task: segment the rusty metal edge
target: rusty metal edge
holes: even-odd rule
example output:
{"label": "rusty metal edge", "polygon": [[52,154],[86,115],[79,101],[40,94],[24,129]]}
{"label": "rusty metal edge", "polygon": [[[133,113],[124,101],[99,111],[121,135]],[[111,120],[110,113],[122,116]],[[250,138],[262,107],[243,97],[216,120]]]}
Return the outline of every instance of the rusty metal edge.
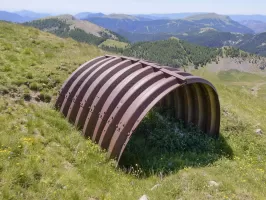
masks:
{"label": "rusty metal edge", "polygon": [[56,101],[55,106],[58,110],[60,108],[63,100],[64,100],[65,96],[65,95],[73,81],[75,80],[77,76],[79,76],[82,72],[95,63],[106,58],[106,56],[102,56],[91,60],[85,63],[75,70],[64,83],[61,88],[57,98]]}
{"label": "rusty metal edge", "polygon": [[163,72],[157,71],[159,72],[152,73],[138,81],[135,85],[131,87],[131,88],[122,98],[115,109],[114,110],[107,121],[101,135],[99,142],[100,146],[106,148],[109,146],[109,142],[115,130],[115,126],[116,126],[127,109],[131,104],[138,96],[140,94],[145,90],[151,85],[155,83],[164,78],[164,76]]}
{"label": "rusty metal edge", "polygon": [[78,89],[84,81],[89,74],[95,69],[99,66],[107,62],[113,58],[109,57],[108,58],[101,60],[90,66],[85,69],[83,68],[84,71],[77,77],[71,85],[66,93],[65,98],[61,107],[60,112],[61,112],[66,116],[68,112],[70,106],[74,96],[76,93]]}
{"label": "rusty metal edge", "polygon": [[87,87],[94,82],[90,79],[95,79],[95,76],[98,76],[102,71],[110,66],[112,66],[112,64],[115,64],[122,59],[115,57],[114,58],[101,65],[93,70],[89,75],[83,82],[77,91],[73,99],[68,112],[67,117],[71,122],[76,122],[77,113],[78,113],[80,108],[80,104],[87,90]]}
{"label": "rusty metal edge", "polygon": [[142,66],[143,68],[133,73],[126,79],[120,83],[118,85],[113,91],[107,99],[100,112],[100,113],[93,135],[94,139],[98,136],[95,136],[101,134],[104,128],[105,124],[109,118],[113,111],[124,95],[133,85],[141,79],[150,74],[154,72],[152,68],[153,67],[146,67]]}
{"label": "rusty metal edge", "polygon": [[[116,60],[116,62],[111,66],[106,65],[101,69],[101,73],[100,71],[98,71],[99,75],[97,73],[97,76],[93,76],[89,81],[93,81],[88,87],[86,91],[80,104],[80,108],[77,116],[75,124],[76,124],[80,125],[78,126],[84,128],[84,125],[89,112],[92,110],[91,105],[97,94],[103,85],[116,73],[126,66],[132,65],[132,61],[128,60]],[[83,134],[84,136],[84,131]]]}
{"label": "rusty metal edge", "polygon": [[[111,67],[100,75],[94,82],[91,86],[93,89],[91,92],[88,88],[88,90],[84,97],[87,101],[88,102],[87,106],[88,106],[87,110],[83,110],[88,113],[86,114],[85,112],[84,116],[86,116],[86,117],[83,129],[83,135],[87,137],[92,135],[93,130],[91,129],[95,128],[90,124],[91,120],[91,115],[95,113],[95,106],[97,105],[94,105],[95,101],[98,102],[97,99],[101,98],[98,95],[102,88],[108,88],[106,87],[111,85],[110,84],[109,80],[113,80],[113,83],[115,80],[119,80],[117,74],[119,74],[126,69],[133,65],[131,60],[125,60]],[[88,103],[89,98],[92,99]],[[87,126],[89,126],[88,130]]]}
{"label": "rusty metal edge", "polygon": [[84,126],[83,131],[86,136],[91,136],[91,137],[93,141],[97,141],[98,140],[98,136],[93,134],[97,121],[98,120],[100,111],[104,104],[107,103],[111,103],[107,101],[109,96],[120,82],[121,82],[131,74],[136,71],[143,68],[141,64],[137,62],[137,63],[132,64],[119,71],[108,80],[102,87],[96,96],[91,106],[92,110],[90,111],[88,115]]}

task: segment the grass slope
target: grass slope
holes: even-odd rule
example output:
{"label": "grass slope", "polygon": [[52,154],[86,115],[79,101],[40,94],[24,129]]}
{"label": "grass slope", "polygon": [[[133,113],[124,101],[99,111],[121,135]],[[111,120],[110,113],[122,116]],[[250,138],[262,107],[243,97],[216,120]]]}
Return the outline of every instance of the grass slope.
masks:
{"label": "grass slope", "polygon": [[109,39],[107,39],[107,40],[100,44],[99,47],[105,46],[117,48],[124,49],[130,44],[127,43],[118,41]]}
{"label": "grass slope", "polygon": [[99,47],[104,50],[117,53],[123,53],[123,51],[124,51],[126,47],[130,46],[130,44],[125,42],[122,42],[110,39],[107,39],[107,40],[100,44]]}
{"label": "grass slope", "polygon": [[[98,146],[80,136],[77,130],[64,119],[58,112],[54,111],[51,104],[31,102],[26,102],[19,98],[22,88],[28,87],[24,80],[20,86],[15,83],[21,79],[28,81],[32,80],[26,76],[28,72],[32,73],[33,80],[42,85],[42,80],[57,82],[49,89],[53,98],[70,72],[84,61],[101,54],[97,48],[69,40],[61,39],[47,33],[41,32],[35,29],[0,22],[1,61],[1,86],[8,87],[9,92],[12,87],[15,91],[10,94],[2,94],[0,100],[0,199],[134,199],[138,199],[145,193],[152,199],[264,199],[266,194],[266,139],[265,135],[254,134],[254,129],[259,128],[266,132],[266,105],[264,101],[249,94],[239,86],[227,86],[214,75],[203,71],[196,72],[212,81],[219,92],[222,108],[221,137],[216,141],[209,138],[195,136],[191,138],[185,137],[181,142],[183,148],[172,151],[164,151],[146,152],[150,159],[156,159],[151,162],[141,159],[131,167],[131,171],[127,172],[119,168],[114,167],[115,161],[106,159],[105,152],[101,151]],[[163,127],[157,127],[154,133],[161,134],[164,126],[172,130],[171,123],[165,119],[148,117],[142,127],[155,128],[150,124],[158,121]],[[160,139],[148,138],[147,142],[154,141],[160,146]],[[162,135],[165,144],[173,140]],[[24,54],[25,48],[32,49],[30,54]],[[201,150],[203,144],[210,144],[205,150]],[[138,148],[139,158],[145,155]],[[157,184],[157,189],[150,189]],[[193,135],[194,131],[190,130],[189,134]],[[131,158],[129,154],[124,160]],[[217,182],[216,187],[211,181]],[[37,62],[33,66],[32,62]],[[134,164],[128,162],[124,164]],[[36,61],[36,57],[40,59]]]}
{"label": "grass slope", "polygon": [[78,43],[71,39],[61,39],[49,33],[41,32],[34,28],[25,27],[20,25],[16,25],[0,22],[0,92],[4,93],[8,93],[12,96],[22,96],[23,94],[43,92],[54,96],[59,89],[60,85],[77,66],[96,56],[103,54],[98,48],[87,44]]}

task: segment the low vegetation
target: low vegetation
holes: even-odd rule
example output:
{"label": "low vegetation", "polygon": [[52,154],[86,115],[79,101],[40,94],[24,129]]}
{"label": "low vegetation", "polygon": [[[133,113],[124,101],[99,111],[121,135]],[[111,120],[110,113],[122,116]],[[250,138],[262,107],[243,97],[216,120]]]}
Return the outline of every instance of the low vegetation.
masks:
{"label": "low vegetation", "polygon": [[2,22],[1,21],[0,26],[0,93],[7,94],[11,97],[16,98],[23,98],[23,95],[27,100],[29,95],[34,99],[39,100],[46,99],[46,101],[52,98],[47,97],[55,96],[60,88],[61,84],[75,68],[92,58],[104,54],[96,47],[76,42],[71,39],[61,39],[49,33],[40,32],[40,31],[34,28],[25,27],[20,25],[14,25]]}
{"label": "low vegetation", "polygon": [[[106,153],[90,141],[80,136],[79,132],[62,117],[59,112],[53,110],[53,101],[64,81],[75,68],[86,61],[103,53],[95,47],[68,39],[62,39],[48,33],[41,32],[36,29],[0,22],[0,128],[0,199],[110,199],[139,199],[144,193],[151,199],[248,199],[264,199],[266,195],[266,122],[266,106],[265,101],[248,93],[241,85],[229,85],[214,74],[207,72],[202,69],[194,72],[212,81],[216,87],[220,97],[222,115],[220,136],[218,140],[206,137],[193,126],[184,127],[183,123],[174,121],[171,116],[158,110],[151,111],[136,131],[128,146],[119,166],[115,167],[116,161],[106,159]],[[44,99],[49,99],[46,93],[52,98],[52,103],[41,102],[37,103],[34,99],[38,96]],[[256,133],[256,129],[262,130]]]}
{"label": "low vegetation", "polygon": [[117,41],[115,40],[107,39],[107,40],[103,42],[98,46],[101,48],[107,51],[115,52],[119,53],[123,53],[124,49],[129,46],[129,44],[124,42]]}

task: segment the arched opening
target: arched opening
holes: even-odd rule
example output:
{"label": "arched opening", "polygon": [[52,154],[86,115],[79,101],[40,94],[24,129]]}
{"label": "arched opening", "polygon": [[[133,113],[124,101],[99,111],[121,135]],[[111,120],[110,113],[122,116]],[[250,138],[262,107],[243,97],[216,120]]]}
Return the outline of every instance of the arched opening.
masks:
{"label": "arched opening", "polygon": [[[140,176],[147,176],[159,173],[165,174],[187,167],[204,166],[212,163],[223,156],[232,156],[232,150],[226,142],[223,137],[217,138],[218,134],[212,129],[214,125],[211,123],[217,123],[216,119],[220,118],[219,101],[210,102],[215,100],[215,90],[208,90],[208,86],[201,83],[194,83],[192,84],[179,87],[170,92],[157,102],[146,114],[142,114],[143,118],[136,127],[128,139],[126,145],[124,145],[119,158],[119,166],[126,169],[128,172],[136,174]],[[207,122],[212,119],[214,122]]]}

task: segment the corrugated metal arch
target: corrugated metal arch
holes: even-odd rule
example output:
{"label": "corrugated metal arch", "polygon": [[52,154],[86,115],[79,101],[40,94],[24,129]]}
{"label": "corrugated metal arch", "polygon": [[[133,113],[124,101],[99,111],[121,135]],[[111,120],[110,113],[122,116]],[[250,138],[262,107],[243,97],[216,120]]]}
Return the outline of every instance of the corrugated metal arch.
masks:
{"label": "corrugated metal arch", "polygon": [[75,71],[63,85],[54,106],[59,110],[73,123],[82,130],[84,136],[89,137],[103,148],[108,150],[109,157],[121,159],[120,158],[133,132],[148,112],[155,106],[165,106],[171,108],[174,112],[177,119],[181,119],[186,123],[192,123],[196,125],[207,134],[211,136],[217,137],[219,133],[220,123],[220,106],[217,92],[214,86],[208,81],[171,67],[163,66],[149,62],[132,58],[106,55],[101,57],[96,58],[84,64]]}

